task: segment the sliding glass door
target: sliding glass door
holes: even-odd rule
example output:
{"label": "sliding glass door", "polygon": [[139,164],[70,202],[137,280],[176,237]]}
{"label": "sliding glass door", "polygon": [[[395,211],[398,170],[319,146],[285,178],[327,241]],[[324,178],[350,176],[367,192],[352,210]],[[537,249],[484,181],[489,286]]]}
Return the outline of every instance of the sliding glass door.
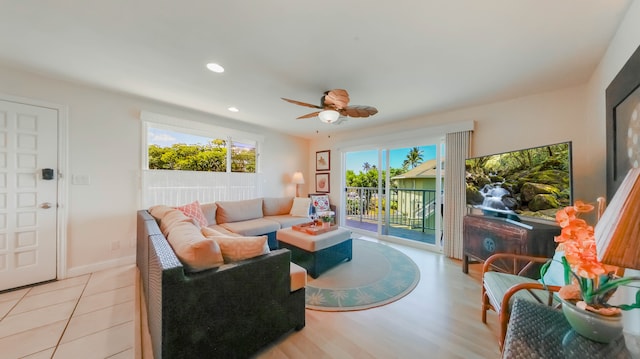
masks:
{"label": "sliding glass door", "polygon": [[383,148],[344,152],[346,193],[344,206],[345,210],[345,226],[386,239],[395,238],[440,248],[441,228],[442,171],[441,164],[442,143],[409,147]]}

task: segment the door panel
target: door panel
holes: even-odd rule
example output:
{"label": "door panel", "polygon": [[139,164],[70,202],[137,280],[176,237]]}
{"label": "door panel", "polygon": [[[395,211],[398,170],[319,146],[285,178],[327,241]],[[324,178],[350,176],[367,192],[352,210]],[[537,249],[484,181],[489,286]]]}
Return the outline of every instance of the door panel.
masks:
{"label": "door panel", "polygon": [[[49,280],[56,278],[57,252],[57,163],[58,114],[56,110],[0,100],[0,290],[8,289]],[[51,181],[42,178],[42,168],[54,168],[54,177]]]}

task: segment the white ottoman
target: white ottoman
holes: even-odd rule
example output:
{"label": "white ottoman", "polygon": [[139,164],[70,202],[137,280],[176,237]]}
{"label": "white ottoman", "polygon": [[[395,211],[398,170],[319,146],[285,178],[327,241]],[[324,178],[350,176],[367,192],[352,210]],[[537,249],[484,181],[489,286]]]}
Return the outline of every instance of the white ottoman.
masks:
{"label": "white ottoman", "polygon": [[352,258],[352,245],[351,232],[347,230],[340,228],[321,234],[313,235],[291,229],[292,228],[281,229],[276,232],[276,237],[279,247],[289,249],[292,253],[291,261],[305,268],[312,278],[317,278],[320,274],[344,261],[350,261]]}

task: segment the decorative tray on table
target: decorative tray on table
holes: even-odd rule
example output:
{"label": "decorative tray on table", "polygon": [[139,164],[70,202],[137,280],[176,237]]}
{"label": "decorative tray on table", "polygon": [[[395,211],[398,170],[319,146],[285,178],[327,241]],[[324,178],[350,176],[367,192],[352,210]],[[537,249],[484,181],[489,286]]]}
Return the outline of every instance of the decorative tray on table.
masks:
{"label": "decorative tray on table", "polygon": [[297,225],[293,225],[292,228],[293,230],[306,233],[311,235],[315,235],[324,233],[338,229],[338,225],[333,225],[326,227],[321,224],[314,224],[314,222],[310,222]]}

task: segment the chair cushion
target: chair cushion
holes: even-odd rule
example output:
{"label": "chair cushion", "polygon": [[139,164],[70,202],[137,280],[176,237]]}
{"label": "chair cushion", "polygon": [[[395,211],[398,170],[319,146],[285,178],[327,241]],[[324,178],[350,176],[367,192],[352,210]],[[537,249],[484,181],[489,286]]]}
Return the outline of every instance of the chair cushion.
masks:
{"label": "chair cushion", "polygon": [[[538,281],[533,279],[506,273],[496,272],[486,272],[484,275],[484,286],[490,303],[495,308],[496,312],[500,312],[503,298],[508,289],[514,285],[522,283],[539,283]],[[509,305],[510,307],[512,305],[515,298],[520,298],[526,300],[537,302],[538,301],[534,295],[528,290],[520,290],[511,297]],[[546,300],[549,292],[542,290],[535,290],[531,290],[540,298]],[[555,297],[553,302],[556,302]]]}
{"label": "chair cushion", "polygon": [[[561,286],[565,285],[564,276],[564,267],[562,263],[562,258],[564,255],[564,251],[556,251],[554,255],[553,259],[546,272],[543,278],[544,280],[544,284],[548,285]],[[542,280],[539,281],[542,283]]]}

